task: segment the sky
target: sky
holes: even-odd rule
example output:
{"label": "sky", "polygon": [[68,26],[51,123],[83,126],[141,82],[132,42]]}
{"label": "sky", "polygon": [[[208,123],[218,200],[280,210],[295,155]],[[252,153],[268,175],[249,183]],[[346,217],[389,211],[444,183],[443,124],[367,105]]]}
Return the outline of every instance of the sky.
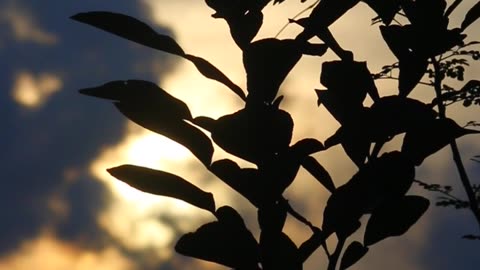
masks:
{"label": "sky", "polygon": [[[124,13],[148,22],[156,31],[173,36],[186,52],[208,59],[243,88],[246,84],[240,51],[230,37],[226,22],[210,17],[213,12],[203,1],[183,0],[144,0],[64,1],[2,0],[0,4],[0,104],[4,123],[0,138],[0,166],[3,186],[0,190],[0,270],[57,270],[67,269],[166,270],[192,268],[201,269],[226,269],[218,265],[202,262],[175,254],[173,246],[180,235],[193,230],[213,218],[208,213],[176,200],[142,193],[116,180],[105,171],[109,168],[127,163],[172,172],[215,194],[217,205],[233,205],[245,216],[246,224],[258,233],[253,207],[210,173],[183,147],[161,136],[145,130],[123,117],[109,102],[80,95],[78,89],[100,85],[111,80],[140,79],[156,82],[170,93],[188,104],[194,116],[204,115],[214,118],[237,111],[242,106],[237,97],[219,83],[203,78],[189,62],[130,42],[69,19],[75,13],[100,10]],[[416,225],[403,236],[390,238],[375,246],[353,269],[476,269],[480,264],[479,243],[461,239],[462,235],[478,231],[471,213],[432,206]],[[338,125],[324,109],[317,107],[314,89],[321,88],[319,77],[321,62],[336,58],[328,52],[324,57],[304,57],[288,76],[280,91],[285,97],[282,107],[290,112],[295,120],[293,142],[310,135],[323,141],[337,129]],[[381,38],[378,27],[369,25],[374,13],[361,3],[330,27],[341,44],[347,44],[359,62],[367,60],[370,71],[377,71],[383,66],[396,60]],[[321,224],[321,211],[328,195],[304,171],[300,171],[298,179],[287,191],[287,197],[316,224]],[[426,160],[417,170],[417,179],[453,186],[457,195],[464,196],[449,151],[446,147]],[[291,0],[281,5],[266,6],[264,24],[256,39],[275,36],[287,20],[305,7],[300,1]],[[338,146],[314,156],[328,169],[338,186],[347,181],[355,171],[355,167]],[[479,136],[467,136],[458,140],[467,170],[472,179],[480,179],[480,165],[468,159],[480,153]],[[469,120],[478,120],[478,108],[449,107],[449,112],[460,125]],[[308,229],[290,219],[286,230],[298,244],[308,236]],[[306,264],[305,270],[316,269],[327,259],[318,251]],[[395,81],[382,81],[377,84],[382,96],[394,93]],[[294,36],[301,29],[290,25],[279,37],[286,38]],[[417,89],[413,97],[428,99],[433,95],[429,89]],[[479,66],[474,64],[467,70],[466,78],[479,74]],[[436,195],[414,188],[409,192],[426,196],[434,201]],[[457,9],[460,15],[476,2],[468,0]],[[231,157],[217,147],[213,159]],[[471,27],[469,34],[479,36],[478,28]],[[458,25],[462,17],[457,17],[450,23]],[[250,164],[239,161],[244,167]]]}

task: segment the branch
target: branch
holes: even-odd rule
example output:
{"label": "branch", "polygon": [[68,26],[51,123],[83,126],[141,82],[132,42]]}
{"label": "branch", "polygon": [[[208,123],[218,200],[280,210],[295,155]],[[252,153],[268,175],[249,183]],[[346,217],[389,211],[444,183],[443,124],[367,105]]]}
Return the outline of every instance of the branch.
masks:
{"label": "branch", "polygon": [[[476,197],[475,193],[472,188],[471,183],[464,167],[458,147],[455,139],[453,139],[450,145],[452,151],[453,159],[457,167],[460,177],[461,182],[464,188],[468,198],[470,208],[475,217],[480,229],[480,211]],[[441,99],[441,84],[442,80],[440,72],[440,64],[436,59],[432,57],[432,65],[433,63],[435,73],[434,86],[437,98]],[[446,118],[446,108],[442,101],[437,104],[439,111],[439,118]]]}

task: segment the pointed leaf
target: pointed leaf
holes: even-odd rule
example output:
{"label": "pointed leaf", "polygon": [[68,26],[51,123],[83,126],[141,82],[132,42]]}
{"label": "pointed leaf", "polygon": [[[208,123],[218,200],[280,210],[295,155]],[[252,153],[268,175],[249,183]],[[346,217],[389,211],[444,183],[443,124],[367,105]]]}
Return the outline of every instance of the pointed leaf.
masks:
{"label": "pointed leaf", "polygon": [[200,117],[196,117],[190,121],[192,122],[192,123],[210,132],[214,129],[216,122],[217,121],[213,119],[208,117],[202,116],[198,116]]}
{"label": "pointed leaf", "polygon": [[260,246],[262,257],[262,263],[263,269],[277,269],[302,270],[302,263],[298,249],[294,242],[283,232],[275,232],[273,233],[262,231],[260,238]]}
{"label": "pointed leaf", "polygon": [[215,80],[222,83],[228,87],[243,100],[247,100],[245,94],[241,88],[235,84],[224,74],[217,68],[205,59],[192,55],[186,54],[184,57],[192,62],[200,72],[201,74],[210,79]]}
{"label": "pointed leaf", "polygon": [[372,214],[366,226],[364,241],[365,245],[368,246],[376,243],[388,237],[401,235],[408,231],[411,226],[416,223],[429,207],[429,200],[420,196],[405,196],[400,199],[386,203],[372,212]]}
{"label": "pointed leaf", "polygon": [[398,0],[362,0],[375,11],[381,19],[382,21],[385,25],[389,25],[392,21],[396,14],[400,9],[400,1]]}
{"label": "pointed leaf", "polygon": [[247,46],[243,52],[243,61],[245,69],[247,73],[247,89],[249,93],[249,101],[258,104],[271,103],[276,96],[280,86],[290,71],[302,56],[302,52],[298,42],[292,39],[284,40],[270,38],[256,41]]}
{"label": "pointed leaf", "polygon": [[125,103],[119,102],[114,104],[119,111],[131,120],[139,125],[169,138],[184,146],[188,149],[207,167],[210,165],[214,150],[211,140],[201,131],[197,128],[181,119],[175,118],[169,118],[169,116],[158,110],[158,108],[149,104]]}
{"label": "pointed leaf", "polygon": [[271,194],[263,186],[259,175],[258,170],[249,168],[242,169],[233,161],[226,159],[222,159],[212,163],[210,170],[213,173],[224,182],[251,202],[254,206],[259,207],[264,204],[265,201],[271,201],[263,195]]}
{"label": "pointed leaf", "polygon": [[454,120],[446,118],[447,119],[437,119],[426,122],[422,125],[420,125],[407,131],[403,141],[402,150],[416,165],[420,165],[424,159],[443,148],[457,138],[469,134],[480,133],[480,131],[462,128]]}
{"label": "pointed leaf", "polygon": [[480,1],[479,1],[467,12],[461,26],[462,31],[463,31],[480,17]]}
{"label": "pointed leaf", "polygon": [[268,106],[265,107],[253,108],[248,107],[233,114],[223,116],[216,120],[215,128],[212,132],[212,138],[214,142],[228,152],[251,162],[256,163],[268,156],[288,149],[291,140],[293,128],[293,120],[288,112]]}
{"label": "pointed leaf", "polygon": [[96,11],[92,12],[80,13],[71,17],[72,19],[98,28],[140,44],[156,49],[181,56],[185,54],[181,47],[169,36],[156,33],[150,26],[132,17],[123,14],[101,11]]}
{"label": "pointed leaf", "polygon": [[291,151],[293,151],[293,154],[297,156],[304,157],[308,156],[317,152],[325,150],[325,148],[322,143],[315,139],[311,138],[306,138],[297,142],[292,146],[291,147]]}
{"label": "pointed leaf", "polygon": [[255,267],[259,261],[259,248],[255,239],[251,233],[246,227],[240,215],[231,207],[225,206],[218,209],[216,215],[218,220],[201,226],[197,231],[183,235],[178,241],[175,247],[176,252],[184,255],[218,263],[232,268],[251,269],[256,269]]}
{"label": "pointed leaf", "polygon": [[144,104],[147,108],[148,106],[155,107],[157,112],[162,114],[171,118],[191,120],[192,118],[189,108],[184,102],[174,97],[164,90],[160,88],[155,84],[151,82],[139,80],[129,80],[125,81],[113,81],[97,87],[82,89],[79,92],[86,95],[117,101],[122,103],[139,104]]}
{"label": "pointed leaf", "polygon": [[158,34],[148,25],[132,17],[123,14],[99,11],[94,12],[80,13],[70,17],[75,20],[98,28],[127,39],[143,45],[149,47],[180,56],[192,62],[203,75],[210,79],[215,80],[227,86],[243,100],[246,100],[243,90],[235,84],[219,70],[205,59],[185,53],[182,48],[178,45],[174,39],[166,35]]}
{"label": "pointed leaf", "polygon": [[407,58],[403,58],[403,59],[399,61],[399,95],[403,97],[407,97],[410,93],[420,81],[425,74],[427,70],[428,65],[428,61],[426,57],[412,55]]}
{"label": "pointed leaf", "polygon": [[145,192],[163,196],[166,196],[182,200],[193,205],[211,212],[215,212],[215,203],[212,194],[204,191],[180,177],[169,173],[132,165],[122,165],[122,166],[111,168],[107,170],[111,175],[135,188]]}
{"label": "pointed leaf", "polygon": [[348,268],[357,262],[368,252],[368,248],[363,246],[360,242],[356,241],[354,241],[348,246],[343,255],[340,265],[340,270],[344,270]]}
{"label": "pointed leaf", "polygon": [[334,192],[336,188],[334,183],[330,175],[326,169],[314,158],[310,156],[307,156],[302,162],[302,167],[303,167],[321,184],[328,190],[332,193]]}

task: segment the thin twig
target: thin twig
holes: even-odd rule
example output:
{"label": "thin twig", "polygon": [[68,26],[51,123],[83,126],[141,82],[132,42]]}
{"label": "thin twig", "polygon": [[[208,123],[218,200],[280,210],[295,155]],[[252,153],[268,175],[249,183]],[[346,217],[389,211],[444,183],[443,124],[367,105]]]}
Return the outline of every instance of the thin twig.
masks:
{"label": "thin twig", "polygon": [[[311,9],[317,5],[320,1],[321,0],[318,0],[314,2],[314,3],[302,10],[298,13],[292,18],[291,19],[295,20],[297,18],[310,9]],[[278,38],[278,37],[288,26],[291,22],[290,21],[290,19],[279,31],[274,37],[274,38]]]}
{"label": "thin twig", "polygon": [[327,270],[335,270],[340,256],[342,250],[345,244],[345,240],[343,237],[339,237],[334,253],[329,257],[329,262]]}
{"label": "thin twig", "polygon": [[[476,219],[480,228],[480,211],[476,197],[475,193],[472,188],[471,183],[464,167],[458,147],[455,139],[453,139],[450,144],[454,161],[457,167],[460,177],[460,179],[467,195],[469,203],[470,208]],[[442,78],[440,72],[440,64],[436,59],[432,57],[432,63],[434,67],[435,78],[434,83],[434,88],[438,99],[441,99],[441,86]],[[441,118],[446,118],[446,108],[443,102],[438,102],[439,116]]]}

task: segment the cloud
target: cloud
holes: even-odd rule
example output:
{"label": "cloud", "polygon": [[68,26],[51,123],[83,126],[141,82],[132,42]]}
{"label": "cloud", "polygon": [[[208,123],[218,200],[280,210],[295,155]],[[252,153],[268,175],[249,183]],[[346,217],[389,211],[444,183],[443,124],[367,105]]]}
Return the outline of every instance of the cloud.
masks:
{"label": "cloud", "polygon": [[61,269],[80,270],[88,269],[93,270],[129,270],[134,269],[134,263],[127,258],[116,248],[112,246],[96,251],[82,249],[70,243],[59,240],[56,236],[45,232],[37,237],[23,243],[16,252],[11,255],[0,258],[0,270],[28,270],[32,269],[45,270]]}
{"label": "cloud", "polygon": [[0,24],[7,24],[15,40],[19,42],[30,42],[42,45],[55,45],[59,40],[58,36],[44,29],[39,25],[32,12],[22,6],[11,1],[2,7],[2,11],[0,13]]}
{"label": "cloud", "polygon": [[62,80],[56,75],[49,73],[43,73],[36,76],[29,72],[25,71],[17,72],[14,85],[12,91],[12,96],[15,101],[21,105],[28,108],[35,109],[45,104],[45,103],[50,96],[61,89],[62,85]]}

